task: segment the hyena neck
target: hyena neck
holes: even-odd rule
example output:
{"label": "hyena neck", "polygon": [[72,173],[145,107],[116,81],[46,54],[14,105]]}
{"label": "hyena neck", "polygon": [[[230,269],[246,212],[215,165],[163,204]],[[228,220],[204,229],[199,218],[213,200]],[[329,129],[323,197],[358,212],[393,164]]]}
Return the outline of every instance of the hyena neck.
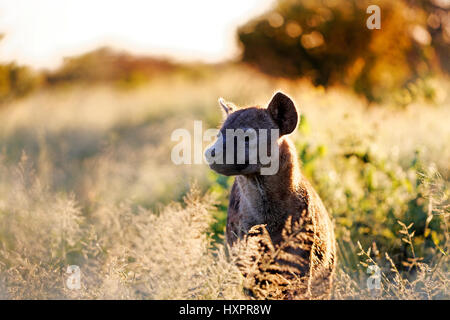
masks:
{"label": "hyena neck", "polygon": [[284,226],[284,222],[287,216],[296,212],[301,211],[306,207],[306,203],[302,203],[301,197],[298,195],[303,193],[301,189],[301,180],[302,178],[297,157],[296,149],[291,141],[287,137],[283,137],[279,144],[279,169],[277,173],[273,175],[256,175],[246,176],[237,180],[245,194],[245,196],[256,210],[255,214],[261,218],[256,221],[266,224],[269,231],[274,231]]}

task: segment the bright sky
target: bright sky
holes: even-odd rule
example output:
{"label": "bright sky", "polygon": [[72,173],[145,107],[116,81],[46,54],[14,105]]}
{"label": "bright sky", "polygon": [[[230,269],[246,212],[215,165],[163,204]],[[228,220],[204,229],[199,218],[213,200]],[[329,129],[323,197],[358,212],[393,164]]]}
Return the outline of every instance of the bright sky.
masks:
{"label": "bright sky", "polygon": [[102,45],[110,45],[136,53],[166,55],[183,60],[201,60],[211,62],[229,58],[237,53],[235,30],[241,24],[269,9],[274,0],[38,0],[0,0],[0,32],[6,35],[0,42],[0,60],[50,68],[58,66],[63,57],[82,53]]}

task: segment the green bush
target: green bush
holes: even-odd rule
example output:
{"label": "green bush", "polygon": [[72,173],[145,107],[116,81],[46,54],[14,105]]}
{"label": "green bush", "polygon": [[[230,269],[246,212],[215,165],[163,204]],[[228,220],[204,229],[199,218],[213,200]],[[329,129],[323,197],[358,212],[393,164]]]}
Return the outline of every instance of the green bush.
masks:
{"label": "green bush", "polygon": [[[339,154],[327,155],[325,145],[311,146],[307,135],[302,127],[308,123],[304,120],[299,129],[303,131],[302,138],[297,141],[297,148],[302,164],[302,170],[306,177],[312,181],[327,208],[334,218],[340,258],[342,266],[353,272],[359,268],[359,262],[354,245],[359,242],[365,248],[375,246],[379,253],[388,252],[399,269],[410,267],[404,263],[421,256],[427,264],[435,257],[436,251],[444,252],[447,234],[445,217],[448,213],[448,203],[450,188],[448,181],[441,177],[434,166],[424,166],[419,151],[407,166],[379,155],[372,151],[366,141],[360,143],[347,141],[341,146]],[[410,243],[403,241],[399,237],[403,229],[403,224],[415,231]],[[408,247],[414,247],[413,252]]]}

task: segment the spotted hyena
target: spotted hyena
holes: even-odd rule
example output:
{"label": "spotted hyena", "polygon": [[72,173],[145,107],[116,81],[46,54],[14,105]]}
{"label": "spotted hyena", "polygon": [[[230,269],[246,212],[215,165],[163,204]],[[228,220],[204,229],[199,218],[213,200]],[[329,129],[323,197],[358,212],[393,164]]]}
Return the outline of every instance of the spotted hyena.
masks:
{"label": "spotted hyena", "polygon": [[[295,131],[299,120],[299,114],[292,100],[279,91],[272,98],[267,108],[258,106],[242,108],[218,99],[226,117],[216,143],[206,150],[205,155],[212,169],[221,174],[236,177],[231,190],[228,212],[226,234],[228,244],[232,247],[239,243],[247,246],[251,254],[246,259],[242,258],[239,264],[246,279],[248,293],[256,297],[293,299],[304,298],[329,298],[336,261],[335,239],[332,222],[319,196],[301,172],[295,148],[288,135]],[[247,135],[243,144],[229,142],[237,138],[231,134],[239,129],[244,134],[252,129],[254,136]],[[271,157],[271,163],[263,162],[259,151],[263,151]],[[257,150],[256,159],[250,160],[252,148]],[[269,167],[277,169],[270,172],[263,175],[263,170]],[[266,132],[263,143],[261,141],[264,130]],[[237,161],[241,155],[241,162]]]}

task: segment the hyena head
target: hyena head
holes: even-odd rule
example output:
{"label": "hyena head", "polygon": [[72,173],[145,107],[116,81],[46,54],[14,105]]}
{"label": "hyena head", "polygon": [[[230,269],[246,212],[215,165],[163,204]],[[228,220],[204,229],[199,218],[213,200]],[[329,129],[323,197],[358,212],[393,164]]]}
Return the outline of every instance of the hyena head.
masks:
{"label": "hyena head", "polygon": [[268,175],[277,173],[279,164],[278,139],[282,136],[292,133],[296,128],[298,121],[298,114],[293,102],[289,97],[279,91],[272,98],[267,108],[259,107],[238,108],[232,104],[219,99],[219,103],[224,110],[225,120],[219,132],[217,139],[213,145],[206,150],[205,157],[211,168],[218,173],[229,176],[234,175],[246,175],[259,174]]}

